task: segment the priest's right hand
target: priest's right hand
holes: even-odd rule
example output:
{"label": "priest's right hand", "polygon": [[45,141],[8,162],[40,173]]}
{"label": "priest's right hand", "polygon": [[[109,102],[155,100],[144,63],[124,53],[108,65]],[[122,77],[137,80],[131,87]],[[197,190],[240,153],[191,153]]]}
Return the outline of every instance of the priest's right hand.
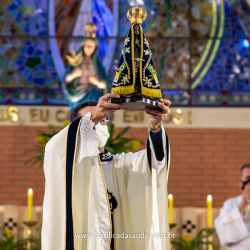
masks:
{"label": "priest's right hand", "polygon": [[246,185],[243,191],[243,199],[238,208],[240,209],[238,210],[242,213],[250,203],[250,184]]}
{"label": "priest's right hand", "polygon": [[123,108],[123,105],[118,104],[108,103],[108,100],[111,98],[120,98],[120,96],[118,94],[110,93],[101,97],[98,102],[94,109],[91,112],[91,117],[90,119],[96,124],[108,116],[112,113]]}

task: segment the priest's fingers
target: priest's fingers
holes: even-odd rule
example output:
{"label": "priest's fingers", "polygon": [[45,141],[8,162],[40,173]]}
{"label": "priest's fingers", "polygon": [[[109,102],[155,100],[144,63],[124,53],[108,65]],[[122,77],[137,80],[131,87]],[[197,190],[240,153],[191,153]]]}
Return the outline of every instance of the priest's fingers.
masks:
{"label": "priest's fingers", "polygon": [[170,101],[166,99],[162,98],[161,97],[160,102],[163,102],[168,108],[171,104],[171,101]]}
{"label": "priest's fingers", "polygon": [[168,114],[169,110],[169,107],[164,104],[160,102],[159,101],[158,106],[162,109],[162,113]]}
{"label": "priest's fingers", "polygon": [[164,119],[161,118],[161,116],[150,115],[150,119],[152,119],[152,118],[158,121],[159,122],[160,122]]}
{"label": "priest's fingers", "polygon": [[164,118],[160,115],[156,115],[150,112],[146,111],[145,112],[151,116],[149,117],[151,117],[160,121],[164,120],[162,119]]}
{"label": "priest's fingers", "polygon": [[109,100],[107,99],[114,98],[120,98],[120,95],[113,93],[109,93],[103,96],[98,100],[101,100],[106,102]]}
{"label": "priest's fingers", "polygon": [[161,111],[153,109],[146,108],[145,111],[145,112],[148,111],[146,112],[151,112],[152,114],[157,115],[162,114],[160,115],[165,115],[169,113],[169,108],[163,104],[160,105],[159,103],[159,107],[163,110]]}
{"label": "priest's fingers", "polygon": [[[151,110],[149,109],[145,109],[145,113],[149,114],[150,115],[157,116],[157,113],[155,113]],[[158,112],[159,114],[159,111]]]}

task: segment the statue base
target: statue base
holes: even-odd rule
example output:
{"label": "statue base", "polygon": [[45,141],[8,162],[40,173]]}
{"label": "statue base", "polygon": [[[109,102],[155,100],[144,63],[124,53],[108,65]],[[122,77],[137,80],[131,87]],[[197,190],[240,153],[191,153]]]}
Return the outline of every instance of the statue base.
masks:
{"label": "statue base", "polygon": [[141,95],[136,94],[136,95],[119,96],[121,97],[119,98],[110,98],[107,103],[123,104],[123,110],[138,111],[145,111],[145,108],[148,108],[161,111],[163,110],[158,106],[159,99],[152,99],[148,97]]}

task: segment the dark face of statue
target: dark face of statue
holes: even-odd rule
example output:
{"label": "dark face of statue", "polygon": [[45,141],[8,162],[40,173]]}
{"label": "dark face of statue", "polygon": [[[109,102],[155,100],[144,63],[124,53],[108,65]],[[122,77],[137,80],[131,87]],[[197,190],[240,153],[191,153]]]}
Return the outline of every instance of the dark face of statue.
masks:
{"label": "dark face of statue", "polygon": [[89,57],[92,56],[96,48],[96,42],[94,40],[90,39],[86,39],[84,43],[84,48],[83,48],[85,56]]}
{"label": "dark face of statue", "polygon": [[139,25],[137,24],[135,24],[134,27],[134,33],[135,35],[139,35],[140,33]]}

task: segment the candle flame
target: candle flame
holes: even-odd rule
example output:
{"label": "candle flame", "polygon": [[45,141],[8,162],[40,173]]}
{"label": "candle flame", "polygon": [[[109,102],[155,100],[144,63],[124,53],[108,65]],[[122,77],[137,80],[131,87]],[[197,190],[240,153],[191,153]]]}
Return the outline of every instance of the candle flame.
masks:
{"label": "candle flame", "polygon": [[32,194],[33,192],[34,191],[30,188],[28,191],[29,194]]}
{"label": "candle flame", "polygon": [[169,194],[168,197],[168,199],[173,199],[173,195],[171,194]]}
{"label": "candle flame", "polygon": [[208,195],[207,198],[208,201],[211,201],[212,200],[212,196],[210,195]]}

